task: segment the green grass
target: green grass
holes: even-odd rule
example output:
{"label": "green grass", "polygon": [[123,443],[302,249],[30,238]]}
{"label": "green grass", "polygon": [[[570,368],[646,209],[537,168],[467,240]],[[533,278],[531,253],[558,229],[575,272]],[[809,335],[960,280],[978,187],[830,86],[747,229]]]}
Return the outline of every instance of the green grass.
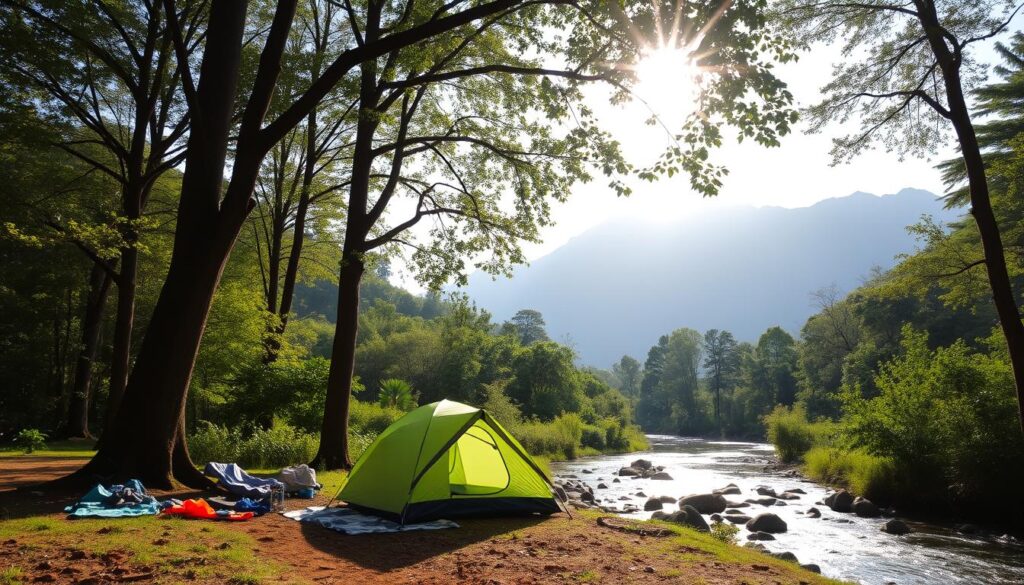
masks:
{"label": "green grass", "polygon": [[19,585],[24,583],[22,570],[19,567],[13,566],[0,570],[0,585]]}
{"label": "green grass", "polygon": [[855,494],[883,501],[891,499],[897,492],[895,466],[890,459],[875,456],[860,450],[854,450],[831,447],[814,447],[804,455],[804,471],[810,478],[820,482],[844,486]]}
{"label": "green grass", "polygon": [[47,442],[46,447],[40,450],[37,450],[30,454],[26,454],[21,448],[11,445],[6,445],[0,446],[0,458],[5,457],[17,457],[21,456],[46,457],[90,458],[96,453],[92,447],[95,442],[88,440],[67,440],[65,441],[57,441]]}
{"label": "green grass", "polygon": [[[14,539],[24,548],[44,555],[69,548],[99,554],[115,551],[128,553],[128,563],[149,566],[172,582],[180,582],[190,577],[212,579],[224,582],[231,578],[245,578],[238,583],[257,583],[283,574],[283,568],[261,558],[253,552],[257,543],[248,534],[212,523],[204,523],[200,528],[195,521],[177,518],[160,518],[148,517],[111,519],[79,519],[71,521],[55,517],[31,517],[0,522],[0,540]],[[14,567],[0,574],[0,584],[19,583],[21,571]]]}

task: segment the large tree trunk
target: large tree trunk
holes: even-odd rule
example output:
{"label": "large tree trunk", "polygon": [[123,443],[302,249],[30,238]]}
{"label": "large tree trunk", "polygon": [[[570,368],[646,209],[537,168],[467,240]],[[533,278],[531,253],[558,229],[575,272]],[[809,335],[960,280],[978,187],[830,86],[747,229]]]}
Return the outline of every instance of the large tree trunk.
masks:
{"label": "large tree trunk", "polygon": [[950,120],[956,132],[967,172],[971,202],[971,213],[977,225],[984,254],[986,270],[994,304],[1007,345],[1016,388],[1019,422],[1024,433],[1024,328],[1009,274],[999,227],[992,206],[983,158],[963,92],[959,60],[951,52],[942,33],[934,4],[918,1],[916,7],[931,48],[942,71],[944,79]]}
{"label": "large tree trunk", "polygon": [[[84,483],[98,479],[119,480],[135,477],[156,488],[171,488],[174,479],[192,487],[213,487],[190,461],[184,431],[184,416],[188,389],[209,310],[224,267],[247,212],[261,157],[258,148],[246,147],[240,138],[233,174],[243,180],[232,181],[224,195],[223,178],[240,68],[241,46],[247,11],[246,2],[213,2],[210,7],[206,44],[196,93],[193,130],[189,138],[171,264],[116,415],[96,456],[85,467],[61,481]],[[282,43],[282,27],[275,16],[275,37]]]}
{"label": "large tree trunk", "polygon": [[350,253],[344,254],[340,271],[337,321],[332,351],[327,394],[318,453],[310,466],[329,469],[350,469],[352,465],[348,451],[348,426],[349,406],[354,370],[356,341],[358,325],[359,293],[360,282],[365,268],[360,254]]}
{"label": "large tree trunk", "polygon": [[135,246],[122,250],[118,283],[118,290],[110,371],[109,392],[105,411],[104,426],[104,437],[107,429],[111,427],[123,397],[130,369],[131,343],[134,327],[135,305],[138,265],[138,252]]}
{"label": "large tree trunk", "polygon": [[90,272],[90,286],[82,322],[82,333],[81,345],[76,363],[75,376],[71,393],[66,424],[63,434],[69,438],[92,438],[89,428],[89,414],[92,392],[93,365],[97,355],[101,330],[102,318],[112,278],[109,272],[98,264],[94,264]]}

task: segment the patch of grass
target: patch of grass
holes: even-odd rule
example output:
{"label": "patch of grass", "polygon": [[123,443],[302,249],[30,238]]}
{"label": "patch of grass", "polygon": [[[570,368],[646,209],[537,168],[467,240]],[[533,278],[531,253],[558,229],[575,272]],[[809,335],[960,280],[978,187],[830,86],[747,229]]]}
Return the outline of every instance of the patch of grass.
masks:
{"label": "patch of grass", "polygon": [[872,500],[889,501],[897,492],[896,472],[894,463],[889,459],[876,456],[863,451],[831,447],[815,447],[804,455],[804,472],[811,478],[819,482],[843,485],[858,495],[862,495]]}
{"label": "patch of grass", "polygon": [[[175,518],[138,517],[118,519],[113,531],[110,519],[69,519],[44,517],[29,517],[0,523],[0,540],[15,539],[22,547],[56,557],[62,550],[73,549],[99,554],[117,551],[127,553],[127,563],[150,565],[158,572],[167,576],[170,582],[183,582],[189,572],[198,576],[222,574],[247,576],[257,580],[274,578],[284,573],[284,568],[257,556],[253,551],[258,543],[246,533],[213,523],[204,524],[199,531],[198,521]],[[204,564],[195,562],[198,558],[204,559]]]}
{"label": "patch of grass", "polygon": [[585,583],[590,582],[595,582],[600,579],[600,575],[592,570],[588,570],[574,575],[575,580]]}
{"label": "patch of grass", "polygon": [[18,566],[13,566],[0,570],[0,585],[20,585],[24,583],[22,570]]}
{"label": "patch of grass", "polygon": [[34,457],[56,457],[79,458],[91,458],[97,452],[93,448],[93,441],[78,439],[80,440],[52,441],[46,443],[45,447],[35,450],[29,455],[20,447],[8,444],[0,446],[0,458],[29,456]]}

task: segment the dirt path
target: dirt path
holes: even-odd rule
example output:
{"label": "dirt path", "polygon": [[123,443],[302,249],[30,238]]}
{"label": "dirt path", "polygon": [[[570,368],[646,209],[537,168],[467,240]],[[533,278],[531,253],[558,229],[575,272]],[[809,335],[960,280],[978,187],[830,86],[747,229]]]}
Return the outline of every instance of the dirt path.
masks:
{"label": "dirt path", "polygon": [[[562,513],[548,518],[506,518],[461,520],[459,529],[379,535],[345,536],[317,526],[296,522],[274,513],[249,522],[216,524],[250,536],[253,553],[281,568],[275,582],[358,584],[369,583],[479,584],[596,583],[735,583],[762,584],[826,582],[794,566],[748,550],[724,545],[704,535],[649,537],[599,526],[594,514],[577,514],[571,519]],[[57,477],[75,468],[81,461],[26,458],[0,459],[0,491],[0,511],[15,512],[14,517],[39,516],[60,520],[60,507],[75,498],[71,494],[40,495],[27,491],[9,491],[11,486]],[[23,566],[47,566],[45,560],[60,556],[62,549],[48,550],[37,543],[20,551]],[[167,522],[160,528],[167,540],[187,539],[206,523],[199,521]],[[149,582],[180,582],[175,574],[154,575]],[[326,501],[288,500],[290,510]],[[74,577],[57,574],[58,582],[76,583]],[[29,571],[26,583],[40,576]],[[6,557],[0,555],[0,570]]]}

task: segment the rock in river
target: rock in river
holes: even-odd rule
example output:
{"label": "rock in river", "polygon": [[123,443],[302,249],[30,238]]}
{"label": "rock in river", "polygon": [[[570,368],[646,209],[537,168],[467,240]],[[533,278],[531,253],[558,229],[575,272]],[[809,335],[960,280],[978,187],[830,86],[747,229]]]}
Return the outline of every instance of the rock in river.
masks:
{"label": "rock in river", "polygon": [[666,472],[661,471],[655,473],[651,475],[649,479],[656,480],[673,480],[672,476]]}
{"label": "rock in river", "polygon": [[782,533],[787,531],[787,523],[774,513],[762,513],[747,522],[746,526],[749,531],[753,532]]}
{"label": "rock in river", "polygon": [[698,494],[684,497],[679,500],[680,509],[686,506],[691,506],[703,514],[722,513],[726,509],[727,505],[726,499],[721,494]]}
{"label": "rock in river", "polygon": [[821,518],[821,511],[814,507],[810,507],[806,512],[806,516],[810,518]]}
{"label": "rock in river", "polygon": [[775,538],[772,534],[765,532],[758,531],[760,532],[754,532],[747,535],[747,539],[751,541],[768,541],[775,540]]}
{"label": "rock in river", "polygon": [[830,495],[824,500],[824,504],[836,512],[851,512],[854,499],[852,495],[845,490],[840,490]]}
{"label": "rock in river", "polygon": [[725,520],[733,524],[745,524],[751,520],[750,516],[739,514],[726,514],[724,517]]}
{"label": "rock in river", "polygon": [[642,471],[639,470],[633,467],[623,467],[618,471],[618,475],[628,477],[638,476],[642,475]]}
{"label": "rock in river", "polygon": [[907,524],[900,520],[896,519],[891,519],[884,523],[881,528],[881,531],[895,535],[903,535],[911,533],[913,531]]}
{"label": "rock in river", "polygon": [[645,502],[644,506],[644,510],[647,511],[661,510],[663,507],[663,503],[657,498],[650,498]]}
{"label": "rock in river", "polygon": [[689,526],[703,532],[709,532],[710,528],[707,523],[698,511],[691,506],[686,505],[679,511],[668,514],[661,512],[655,512],[652,516],[652,518]]}
{"label": "rock in river", "polygon": [[653,465],[650,461],[643,459],[634,460],[630,465],[631,468],[639,470],[646,470],[651,469]]}
{"label": "rock in river", "polygon": [[868,499],[862,497],[858,497],[853,501],[852,510],[857,516],[871,518],[878,517],[881,513],[878,507]]}

